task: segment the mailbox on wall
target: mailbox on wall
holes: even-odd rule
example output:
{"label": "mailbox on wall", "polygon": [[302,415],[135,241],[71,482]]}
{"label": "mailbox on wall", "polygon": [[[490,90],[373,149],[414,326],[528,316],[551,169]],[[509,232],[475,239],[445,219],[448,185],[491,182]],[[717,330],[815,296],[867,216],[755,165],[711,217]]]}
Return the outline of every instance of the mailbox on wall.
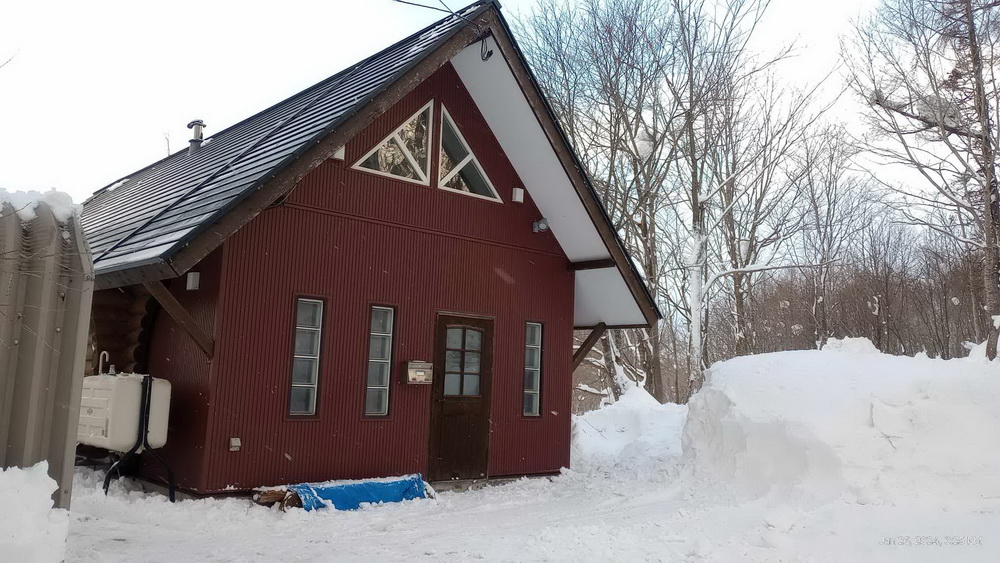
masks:
{"label": "mailbox on wall", "polygon": [[433,380],[433,363],[424,361],[410,361],[407,365],[407,378],[406,383],[411,384],[431,384]]}

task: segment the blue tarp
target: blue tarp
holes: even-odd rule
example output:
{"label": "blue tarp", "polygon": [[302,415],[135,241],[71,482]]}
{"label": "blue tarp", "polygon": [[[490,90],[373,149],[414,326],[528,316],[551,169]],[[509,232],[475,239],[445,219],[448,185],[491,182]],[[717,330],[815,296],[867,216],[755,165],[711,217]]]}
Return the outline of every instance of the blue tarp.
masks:
{"label": "blue tarp", "polygon": [[424,483],[420,474],[414,474],[397,478],[360,481],[336,481],[324,483],[307,483],[287,486],[289,490],[296,492],[301,500],[303,508],[308,511],[326,507],[330,505],[339,510],[351,510],[359,508],[361,503],[395,502],[426,497]]}

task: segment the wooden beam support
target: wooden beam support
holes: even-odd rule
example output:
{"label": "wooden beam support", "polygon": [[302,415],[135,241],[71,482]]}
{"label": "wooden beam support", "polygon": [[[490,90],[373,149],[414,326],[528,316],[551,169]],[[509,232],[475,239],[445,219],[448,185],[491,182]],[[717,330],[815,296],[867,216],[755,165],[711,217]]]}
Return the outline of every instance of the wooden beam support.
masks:
{"label": "wooden beam support", "polygon": [[181,304],[160,281],[152,281],[142,284],[170,316],[192,339],[205,354],[210,361],[214,357],[214,340],[202,330],[194,319]]}
{"label": "wooden beam support", "polygon": [[606,324],[602,322],[595,326],[591,332],[582,344],[575,352],[573,356],[573,367],[574,371],[580,365],[596,343],[605,332],[607,328]]}
{"label": "wooden beam support", "polygon": [[600,259],[575,262],[571,262],[569,265],[569,270],[574,271],[611,268],[616,268],[617,264],[611,257],[606,259]]}

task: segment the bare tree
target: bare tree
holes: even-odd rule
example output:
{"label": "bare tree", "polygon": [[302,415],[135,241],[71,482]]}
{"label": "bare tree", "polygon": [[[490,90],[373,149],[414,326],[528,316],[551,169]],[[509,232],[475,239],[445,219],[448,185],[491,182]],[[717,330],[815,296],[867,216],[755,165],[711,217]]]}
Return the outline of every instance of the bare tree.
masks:
{"label": "bare tree", "polygon": [[[643,269],[656,298],[666,311],[666,320],[654,330],[615,334],[613,341],[633,380],[642,380],[657,399],[685,400],[680,390],[696,388],[708,358],[705,338],[708,302],[729,286],[738,296],[734,317],[746,333],[752,329],[745,307],[755,273],[776,267],[774,248],[793,230],[785,215],[787,197],[792,191],[790,153],[811,119],[808,94],[793,93],[778,85],[768,71],[787,51],[762,61],[752,56],[746,45],[769,3],[765,0],[587,0],[541,5],[519,25],[523,45],[579,153],[629,251]],[[668,357],[669,371],[662,367]]]}
{"label": "bare tree", "polygon": [[831,124],[821,128],[802,143],[798,156],[801,171],[797,179],[804,217],[802,235],[792,249],[797,262],[810,265],[799,269],[812,291],[809,301],[816,347],[821,349],[833,333],[830,310],[833,294],[834,270],[842,266],[850,251],[855,248],[860,234],[874,222],[884,208],[878,186],[874,182],[851,170],[852,162],[858,151],[842,124]]}
{"label": "bare tree", "polygon": [[[997,245],[1000,210],[998,206],[995,158],[997,141],[996,121],[998,108],[996,77],[999,4],[988,0],[885,0],[873,18],[857,28],[856,39],[848,57],[853,88],[866,102],[873,132],[867,145],[881,163],[898,164],[917,173],[925,190],[913,193],[914,183],[907,184],[901,209],[908,222],[951,236],[977,250],[982,262],[983,307],[990,316],[1000,314],[1000,262]],[[988,353],[992,359],[996,354],[996,330],[989,340]]]}

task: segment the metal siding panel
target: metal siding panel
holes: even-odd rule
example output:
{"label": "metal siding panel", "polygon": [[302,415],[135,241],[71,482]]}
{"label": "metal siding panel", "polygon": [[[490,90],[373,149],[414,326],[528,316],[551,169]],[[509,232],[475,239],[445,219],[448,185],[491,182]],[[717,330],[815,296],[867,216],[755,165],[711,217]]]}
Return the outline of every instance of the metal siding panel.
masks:
{"label": "metal siding panel", "polygon": [[[192,491],[204,492],[204,477],[207,427],[211,405],[210,385],[212,364],[194,342],[164,310],[157,314],[150,344],[149,363],[149,374],[171,381],[172,388],[167,443],[158,453],[166,460],[174,472],[179,486]],[[203,330],[218,339],[216,332],[216,314],[222,273],[223,251],[219,248],[191,270],[201,272],[199,291],[186,291],[184,276],[165,282],[171,292],[192,316]],[[143,463],[142,471],[145,476],[156,479],[161,477],[159,463]]]}
{"label": "metal siding panel", "polygon": [[[285,206],[266,210],[225,243],[226,307],[221,311],[213,408],[205,491],[335,478],[357,478],[427,471],[430,387],[402,384],[405,361],[432,359],[436,313],[453,311],[495,318],[494,369],[491,415],[490,471],[492,475],[549,473],[569,464],[573,289],[573,274],[550,233],[531,233],[531,223],[540,216],[532,204],[509,204],[511,189],[521,183],[451,68],[446,66],[391,109],[348,147],[348,155],[360,155],[432,97],[444,101],[506,203],[500,204],[348,169],[349,163],[329,160],[304,179]],[[326,299],[317,418],[291,419],[286,415],[293,333],[293,302],[300,295]],[[368,420],[362,417],[368,334],[368,309],[374,303],[398,308],[389,418]],[[521,417],[524,322],[531,320],[545,323],[543,416],[536,419]],[[241,452],[228,452],[228,437],[241,437]],[[441,112],[435,107],[435,128]]]}

